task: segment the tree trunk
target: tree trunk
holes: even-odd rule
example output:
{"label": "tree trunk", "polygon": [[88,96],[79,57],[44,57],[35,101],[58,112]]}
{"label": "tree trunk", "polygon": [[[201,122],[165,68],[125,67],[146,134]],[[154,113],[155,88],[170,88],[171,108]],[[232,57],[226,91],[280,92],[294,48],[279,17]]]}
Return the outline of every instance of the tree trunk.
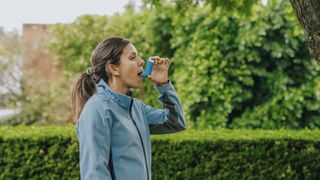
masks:
{"label": "tree trunk", "polygon": [[290,0],[291,4],[292,5],[301,24],[306,34],[307,39],[308,47],[312,56],[314,57],[318,64],[320,64],[320,0]]}

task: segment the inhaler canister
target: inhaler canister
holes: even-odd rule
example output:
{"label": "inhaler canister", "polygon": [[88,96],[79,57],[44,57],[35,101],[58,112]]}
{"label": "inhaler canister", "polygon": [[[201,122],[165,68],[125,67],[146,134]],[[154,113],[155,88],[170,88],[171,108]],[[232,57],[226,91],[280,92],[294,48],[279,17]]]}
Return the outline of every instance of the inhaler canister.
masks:
{"label": "inhaler canister", "polygon": [[141,75],[141,77],[150,77],[151,75],[154,63],[154,60],[150,59],[152,58],[149,58],[146,64],[146,68],[145,69]]}

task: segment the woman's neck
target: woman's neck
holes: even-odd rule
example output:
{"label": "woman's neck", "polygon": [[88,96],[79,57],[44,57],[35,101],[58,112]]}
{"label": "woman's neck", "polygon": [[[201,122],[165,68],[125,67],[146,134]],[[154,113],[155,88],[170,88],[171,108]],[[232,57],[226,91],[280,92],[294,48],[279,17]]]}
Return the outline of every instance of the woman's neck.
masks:
{"label": "woman's neck", "polygon": [[128,95],[130,91],[130,89],[126,87],[122,86],[122,84],[118,83],[117,83],[114,81],[110,81],[108,84],[108,85],[112,90],[117,92],[118,93],[126,95]]}

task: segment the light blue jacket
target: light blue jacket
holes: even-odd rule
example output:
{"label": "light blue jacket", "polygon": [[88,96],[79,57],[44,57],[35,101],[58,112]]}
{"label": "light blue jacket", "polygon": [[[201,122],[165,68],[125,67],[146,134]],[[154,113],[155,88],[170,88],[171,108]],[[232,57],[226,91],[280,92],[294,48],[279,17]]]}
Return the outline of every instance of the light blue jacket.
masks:
{"label": "light blue jacket", "polygon": [[[102,80],[98,83],[98,90],[86,103],[81,113],[77,123],[77,132],[80,148],[80,169],[81,179],[100,180],[106,180],[111,179],[111,172],[109,164],[109,159],[111,159],[113,166],[115,178],[118,180],[151,180],[151,143],[150,134],[158,134],[171,133],[183,130],[187,127],[184,115],[179,99],[175,90],[170,81],[165,86],[155,86],[160,95],[159,100],[163,105],[164,109],[157,109],[146,105],[137,99],[115,92]],[[110,149],[112,153],[110,158]]]}

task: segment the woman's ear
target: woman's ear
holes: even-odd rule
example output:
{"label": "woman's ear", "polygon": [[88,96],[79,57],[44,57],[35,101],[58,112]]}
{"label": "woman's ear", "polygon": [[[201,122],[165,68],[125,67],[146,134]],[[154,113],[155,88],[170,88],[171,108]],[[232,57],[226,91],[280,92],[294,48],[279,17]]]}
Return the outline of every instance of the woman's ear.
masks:
{"label": "woman's ear", "polygon": [[114,64],[109,64],[105,67],[107,68],[107,73],[108,71],[111,75],[115,76],[119,76],[120,74],[119,66]]}

